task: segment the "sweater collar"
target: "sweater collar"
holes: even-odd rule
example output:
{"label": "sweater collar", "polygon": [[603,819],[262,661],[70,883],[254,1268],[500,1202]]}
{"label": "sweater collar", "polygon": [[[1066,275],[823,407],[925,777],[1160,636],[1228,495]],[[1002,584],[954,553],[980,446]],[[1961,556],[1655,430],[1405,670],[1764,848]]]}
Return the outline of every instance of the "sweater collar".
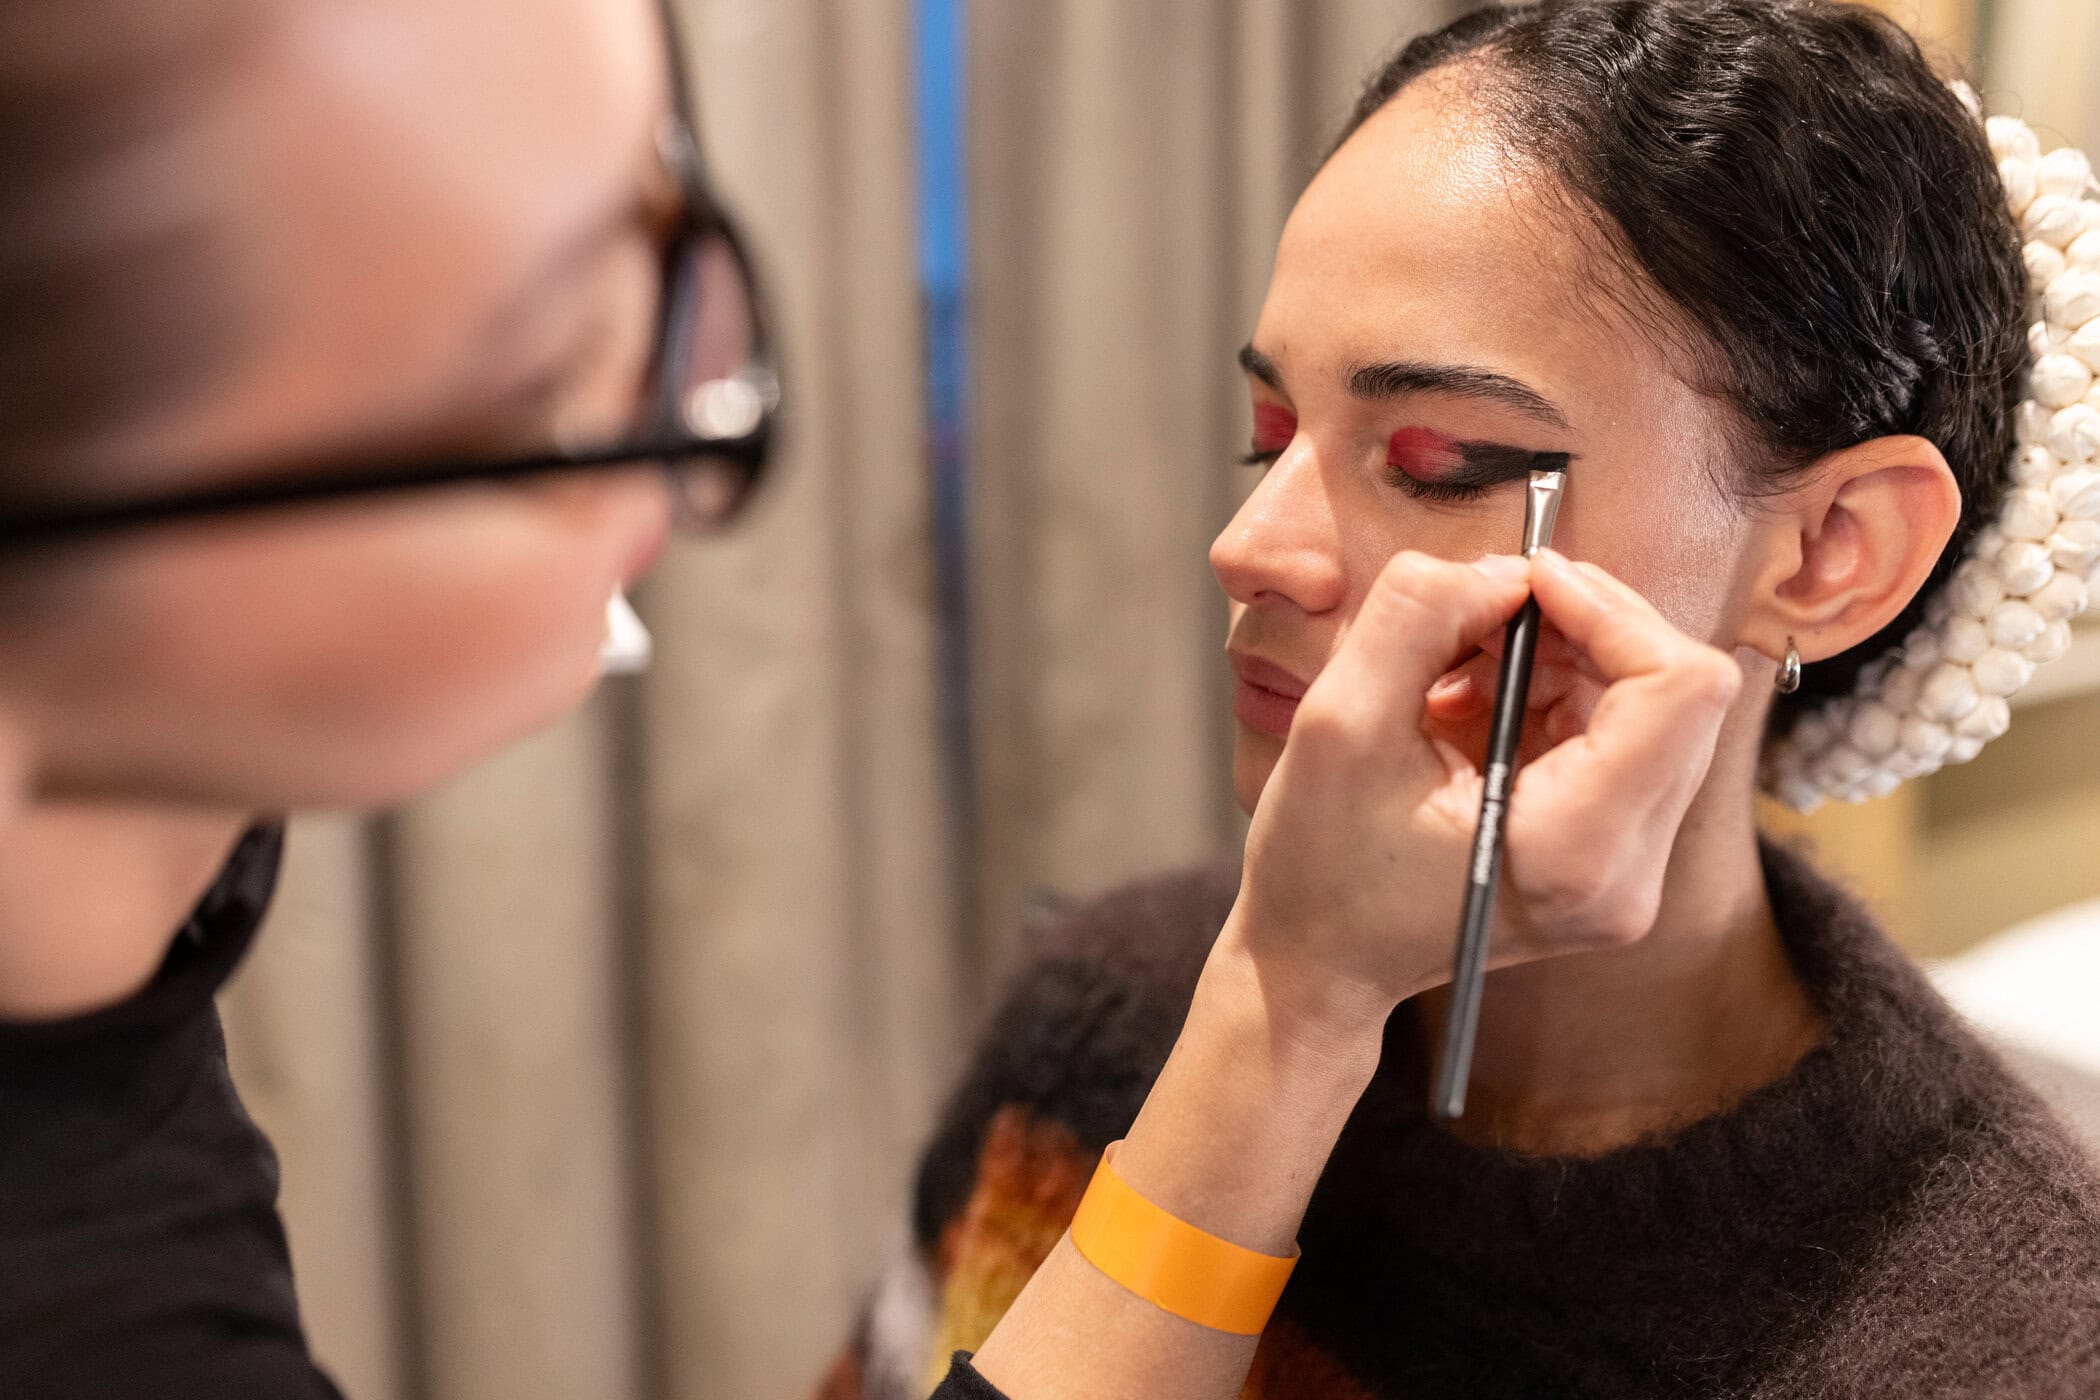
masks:
{"label": "sweater collar", "polygon": [[[1786,847],[1761,845],[1765,880],[1785,949],[1824,1019],[1824,1037],[1785,1074],[1721,1111],[1668,1134],[1594,1158],[1533,1157],[1467,1144],[1432,1124],[1408,1073],[1379,1075],[1347,1129],[1308,1223],[1308,1235],[1370,1215],[1395,1234],[1413,1268],[1462,1270],[1473,1283],[1514,1290],[1517,1295],[1603,1298],[1650,1286],[1682,1290],[1686,1258],[1713,1260],[1745,1299],[1758,1295],[1757,1281],[1784,1294],[1815,1272],[1818,1248],[1835,1261],[1843,1230],[1908,1189],[1931,1144],[1944,1139],[1981,1071],[1945,1005],[1860,906]],[[1388,1038],[1389,1053],[1420,1055],[1405,1007]],[[1619,1296],[1621,1308],[1644,1300]]]}

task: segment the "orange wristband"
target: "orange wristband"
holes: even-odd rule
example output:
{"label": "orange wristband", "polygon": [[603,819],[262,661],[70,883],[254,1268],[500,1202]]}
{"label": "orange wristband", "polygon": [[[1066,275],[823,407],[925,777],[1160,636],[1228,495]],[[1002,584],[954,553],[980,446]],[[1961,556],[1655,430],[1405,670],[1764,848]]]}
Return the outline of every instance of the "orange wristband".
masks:
{"label": "orange wristband", "polygon": [[1262,1332],[1297,1262],[1297,1254],[1281,1258],[1243,1248],[1182,1221],[1141,1196],[1115,1173],[1111,1164],[1120,1141],[1107,1148],[1070,1225],[1070,1237],[1081,1254],[1117,1284],[1177,1316],[1218,1331],[1251,1336]]}

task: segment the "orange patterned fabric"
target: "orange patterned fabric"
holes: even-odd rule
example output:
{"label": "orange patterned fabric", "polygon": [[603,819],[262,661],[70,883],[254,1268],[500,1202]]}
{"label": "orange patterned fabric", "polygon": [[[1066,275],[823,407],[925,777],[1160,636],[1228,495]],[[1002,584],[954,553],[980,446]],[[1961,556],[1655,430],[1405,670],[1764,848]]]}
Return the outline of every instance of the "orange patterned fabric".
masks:
{"label": "orange patterned fabric", "polygon": [[[940,1311],[924,1371],[928,1391],[944,1376],[954,1350],[976,1351],[1063,1234],[1078,1205],[1100,1154],[1083,1149],[1068,1127],[1009,1105],[992,1116],[980,1155],[975,1188],[963,1210],[941,1231],[936,1261],[940,1282]],[[1279,1316],[1259,1344],[1243,1400],[1371,1400],[1370,1392],[1346,1375],[1337,1361],[1315,1347],[1296,1324]],[[846,1400],[858,1391],[828,1391],[821,1400]]]}

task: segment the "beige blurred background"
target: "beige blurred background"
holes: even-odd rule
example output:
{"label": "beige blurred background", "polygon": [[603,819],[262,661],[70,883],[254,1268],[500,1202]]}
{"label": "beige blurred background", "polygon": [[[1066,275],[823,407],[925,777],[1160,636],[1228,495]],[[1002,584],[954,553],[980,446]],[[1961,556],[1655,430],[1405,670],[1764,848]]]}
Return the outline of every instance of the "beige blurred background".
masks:
{"label": "beige blurred background", "polygon": [[[725,541],[677,547],[638,602],[659,643],[651,675],[612,683],[585,714],[382,823],[300,821],[274,926],[225,1001],[237,1077],[283,1154],[285,1207],[315,1347],[354,1400],[767,1400],[809,1393],[903,1219],[911,1157],[1018,942],[1032,891],[1080,892],[1232,848],[1221,605],[1203,554],[1233,504],[1245,400],[1230,358],[1251,323],[1282,216],[1366,71],[1395,40],[1456,10],[1439,0],[979,0],[968,12],[972,304],[968,763],[945,751],[915,246],[910,0],[683,0],[712,163],[767,258],[796,396],[779,487],[751,525]],[[2100,896],[2100,632],[2089,628],[1981,759],[1864,808],[1821,814],[1807,828],[1920,955],[1950,955],[2032,917]],[[1992,111],[2019,111],[2055,140],[2100,144],[2100,8],[2081,0],[1888,4],[1977,78]]]}

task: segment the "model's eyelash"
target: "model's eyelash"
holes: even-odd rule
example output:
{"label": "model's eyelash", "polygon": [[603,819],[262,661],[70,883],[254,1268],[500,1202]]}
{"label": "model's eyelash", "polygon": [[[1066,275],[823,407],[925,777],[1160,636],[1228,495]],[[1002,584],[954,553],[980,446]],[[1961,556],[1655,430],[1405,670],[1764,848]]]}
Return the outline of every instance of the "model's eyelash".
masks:
{"label": "model's eyelash", "polygon": [[1401,468],[1388,466],[1384,474],[1387,482],[1415,498],[1449,501],[1474,499],[1484,495],[1489,488],[1489,484],[1454,480],[1436,481],[1425,481],[1412,475]]}
{"label": "model's eyelash", "polygon": [[[1425,482],[1396,467],[1388,467],[1384,473],[1387,482],[1415,498],[1451,501],[1474,499],[1484,494],[1490,488],[1484,484],[1459,482]],[[1268,468],[1280,458],[1283,449],[1255,449],[1238,459],[1243,466]]]}

